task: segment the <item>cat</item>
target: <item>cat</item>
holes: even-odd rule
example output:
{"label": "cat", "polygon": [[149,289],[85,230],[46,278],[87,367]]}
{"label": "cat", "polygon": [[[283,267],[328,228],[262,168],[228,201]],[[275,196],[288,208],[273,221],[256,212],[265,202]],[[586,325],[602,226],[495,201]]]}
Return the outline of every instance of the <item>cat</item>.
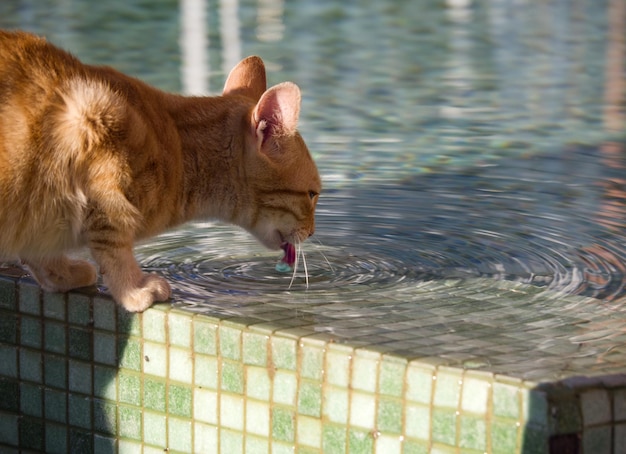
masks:
{"label": "cat", "polygon": [[267,89],[264,62],[254,55],[241,61],[228,76],[221,96],[189,97],[164,92],[108,67],[88,65],[41,37],[21,31],[0,31],[0,256],[19,258],[45,291],[60,292],[93,285],[97,280],[96,268],[88,261],[68,258],[64,253],[87,245],[113,298],[128,311],[139,312],[171,296],[171,287],[162,276],[142,272],[133,254],[133,243],[194,219],[215,219],[240,226],[253,234],[262,244],[271,249],[284,249],[286,255],[315,232],[315,210],[321,189],[320,175],[297,126],[301,103],[301,91],[294,83],[284,82]]}

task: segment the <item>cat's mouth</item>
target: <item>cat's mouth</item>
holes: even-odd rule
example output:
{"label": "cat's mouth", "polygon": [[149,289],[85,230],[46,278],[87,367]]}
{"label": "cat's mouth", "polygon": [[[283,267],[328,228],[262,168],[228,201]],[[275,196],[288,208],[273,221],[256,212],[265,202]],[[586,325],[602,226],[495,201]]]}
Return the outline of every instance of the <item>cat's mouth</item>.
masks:
{"label": "cat's mouth", "polygon": [[296,250],[295,246],[291,243],[287,242],[283,242],[281,245],[281,250],[282,248],[284,252],[284,256],[280,261],[286,264],[290,267],[294,266],[296,258]]}

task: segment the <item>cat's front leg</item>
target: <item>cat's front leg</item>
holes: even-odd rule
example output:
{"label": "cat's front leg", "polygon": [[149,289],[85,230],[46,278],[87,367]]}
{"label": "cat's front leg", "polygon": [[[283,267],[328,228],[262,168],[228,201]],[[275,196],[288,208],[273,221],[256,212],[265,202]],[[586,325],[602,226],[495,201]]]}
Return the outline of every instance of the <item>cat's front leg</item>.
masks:
{"label": "cat's front leg", "polygon": [[96,248],[92,247],[92,254],[98,263],[105,283],[114,299],[130,312],[141,312],[147,309],[156,301],[165,301],[170,297],[171,291],[170,285],[163,277],[153,274],[143,273],[140,268],[132,252],[132,245],[124,247]]}
{"label": "cat's front leg", "polygon": [[87,261],[81,260],[70,259],[63,255],[59,256],[37,259],[23,259],[22,262],[41,286],[44,290],[52,292],[65,292],[77,288],[90,286],[96,284],[97,276],[95,267]]}

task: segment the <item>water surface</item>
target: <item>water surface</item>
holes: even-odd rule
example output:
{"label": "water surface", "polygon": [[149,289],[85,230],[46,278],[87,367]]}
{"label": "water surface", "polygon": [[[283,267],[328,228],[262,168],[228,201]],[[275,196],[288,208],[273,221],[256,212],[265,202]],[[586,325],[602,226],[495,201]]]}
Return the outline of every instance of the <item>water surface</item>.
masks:
{"label": "water surface", "polygon": [[626,245],[624,227],[626,192],[624,114],[624,24],[621,0],[479,1],[368,2],[196,1],[6,1],[0,5],[0,27],[20,27],[42,34],[90,63],[108,64],[166,90],[194,93],[218,93],[230,68],[241,58],[254,53],[266,59],[270,84],[293,79],[303,90],[301,130],[321,170],[325,189],[319,204],[317,235],[304,247],[308,280],[307,288],[302,259],[296,277],[273,270],[280,254],[262,249],[246,232],[209,222],[189,224],[136,248],[143,267],[170,276],[177,299],[235,314],[241,302],[353,303],[416,300],[425,283],[452,282],[460,290],[476,281],[486,288],[499,280],[519,281],[557,294],[581,294],[605,300],[624,299]]}

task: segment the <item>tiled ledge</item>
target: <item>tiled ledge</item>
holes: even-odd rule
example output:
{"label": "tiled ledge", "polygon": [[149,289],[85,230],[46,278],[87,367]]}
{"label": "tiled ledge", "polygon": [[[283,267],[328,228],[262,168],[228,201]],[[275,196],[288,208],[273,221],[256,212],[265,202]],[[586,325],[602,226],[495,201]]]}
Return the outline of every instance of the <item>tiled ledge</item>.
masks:
{"label": "tiled ledge", "polygon": [[[329,334],[307,335],[307,330],[273,328],[270,323],[245,325],[165,304],[157,305],[139,316],[121,310],[106,296],[77,292],[68,295],[43,293],[29,280],[7,273],[0,279],[0,451],[90,452],[103,453],[119,452],[284,453],[516,453],[582,452],[587,453],[626,452],[626,378],[613,373],[594,378],[567,378],[556,381],[526,381],[491,370],[488,363],[451,364],[451,360],[431,355],[417,358],[359,345]],[[450,346],[463,339],[449,339]],[[626,366],[614,363],[613,370]]]}

